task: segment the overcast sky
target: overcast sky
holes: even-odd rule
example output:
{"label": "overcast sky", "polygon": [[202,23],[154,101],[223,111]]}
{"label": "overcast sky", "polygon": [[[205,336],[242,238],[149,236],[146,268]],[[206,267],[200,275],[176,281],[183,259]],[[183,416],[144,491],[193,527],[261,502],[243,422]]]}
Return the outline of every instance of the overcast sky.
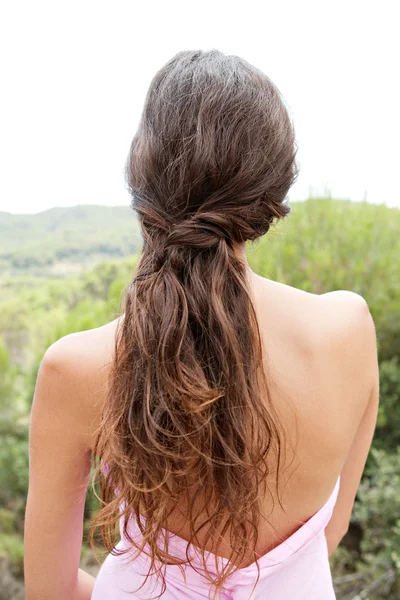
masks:
{"label": "overcast sky", "polygon": [[51,207],[91,203],[114,205],[129,203],[122,176],[125,160],[151,78],[169,58],[181,49],[214,48],[241,56],[266,72],[280,89],[292,112],[299,148],[300,177],[288,196],[293,201],[330,190],[333,196],[400,206],[400,193],[398,184],[400,124],[398,1],[334,0],[292,0],[229,2],[220,0],[144,2],[120,0],[18,1],[1,2],[0,14],[1,92],[0,129],[0,210],[15,212],[37,212]]}

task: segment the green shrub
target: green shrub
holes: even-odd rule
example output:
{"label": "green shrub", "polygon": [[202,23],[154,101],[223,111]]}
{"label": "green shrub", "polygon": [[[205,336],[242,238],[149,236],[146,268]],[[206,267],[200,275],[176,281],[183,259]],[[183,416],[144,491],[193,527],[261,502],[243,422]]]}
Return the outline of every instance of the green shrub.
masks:
{"label": "green shrub", "polygon": [[2,556],[6,558],[11,562],[13,575],[20,578],[23,574],[23,563],[24,551],[23,540],[21,536],[14,534],[0,534],[0,557]]}
{"label": "green shrub", "polygon": [[12,511],[2,507],[0,507],[0,535],[5,534],[11,534],[15,532],[14,519],[15,519],[14,514]]}

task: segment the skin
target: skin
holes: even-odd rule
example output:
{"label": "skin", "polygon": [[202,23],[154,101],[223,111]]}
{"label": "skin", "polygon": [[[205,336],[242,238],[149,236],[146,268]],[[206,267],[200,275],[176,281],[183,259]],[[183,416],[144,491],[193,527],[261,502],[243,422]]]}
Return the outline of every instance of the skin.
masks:
{"label": "skin", "polygon": [[[329,554],[333,552],[348,529],[351,512],[375,428],[378,407],[379,383],[375,328],[366,303],[361,296],[344,290],[316,296],[258,276],[248,266],[243,245],[236,250],[246,262],[249,285],[255,306],[265,350],[265,361],[272,400],[285,427],[286,436],[297,441],[290,474],[281,490],[284,510],[272,509],[271,499],[266,497],[262,506],[277,535],[266,522],[260,522],[258,552],[262,555],[296,530],[300,521],[305,521],[321,508],[331,494],[339,474],[341,478],[339,496],[331,519],[325,530]],[[95,579],[79,569],[83,527],[83,512],[94,442],[104,401],[108,370],[112,359],[117,320],[99,328],[66,336],[51,346],[44,355],[38,375],[30,422],[30,477],[25,526],[25,576],[27,600],[90,600]],[[167,523],[170,530],[185,538],[185,527],[178,518]]]}

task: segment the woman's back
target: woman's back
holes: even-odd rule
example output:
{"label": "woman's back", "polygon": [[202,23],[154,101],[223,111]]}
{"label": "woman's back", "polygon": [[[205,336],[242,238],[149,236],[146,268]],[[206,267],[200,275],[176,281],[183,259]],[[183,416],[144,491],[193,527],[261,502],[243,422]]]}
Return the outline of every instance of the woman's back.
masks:
{"label": "woman's back", "polygon": [[[346,530],[374,428],[378,398],[375,332],[367,306],[359,295],[341,291],[318,296],[259,277],[249,270],[249,282],[266,351],[266,366],[273,396],[295,451],[287,457],[287,478],[283,476],[282,510],[276,496],[263,498],[261,506],[268,521],[260,520],[257,552],[261,558],[259,562],[261,578],[255,595],[251,596],[258,572],[251,554],[227,581],[220,595],[219,600],[263,600],[270,595],[276,600],[328,600],[334,597],[329,569],[326,541],[330,553],[336,547]],[[63,387],[74,394],[75,402],[67,408],[71,419],[68,427],[83,436],[93,452],[107,396],[107,384],[113,359],[118,319],[98,329],[73,334],[63,338],[49,349],[44,360],[49,370],[65,372]],[[161,585],[152,576],[145,584],[144,577],[149,566],[145,553],[132,564],[126,564],[124,558],[110,554],[102,566],[93,590],[92,600],[123,600],[156,598]],[[208,592],[201,575],[190,569],[183,575],[176,565],[167,567],[165,600],[208,598]],[[190,526],[185,520],[184,507],[180,507],[163,526],[172,533],[171,546],[174,556],[186,557],[186,540],[190,539]],[[230,555],[229,532],[218,554],[224,558]],[[121,526],[121,538],[116,550],[128,549],[129,545]],[[140,533],[132,519],[129,530],[140,541]],[[201,559],[194,553],[194,566],[201,573]],[[135,595],[124,592],[134,590],[143,583],[143,589]],[[201,548],[212,552],[212,546],[208,543]],[[209,559],[211,573],[215,561]]]}
{"label": "woman's back", "polygon": [[[258,555],[263,555],[289,536],[321,508],[331,495],[349,452],[368,401],[372,383],[373,372],[368,377],[368,360],[371,364],[371,321],[366,302],[358,295],[343,291],[318,296],[260,277],[249,270],[249,280],[265,349],[266,369],[272,399],[283,421],[292,449],[288,448],[281,489],[283,510],[279,504],[277,497],[266,495],[262,503],[263,511],[269,522],[260,521]],[[86,372],[81,375],[89,380],[93,395],[88,396],[87,414],[91,416],[91,437],[93,450],[106,397],[106,385],[114,347],[117,320],[101,328],[69,336],[70,350],[75,345],[80,364],[86,365]],[[163,526],[186,540],[190,538],[184,508],[180,505]],[[223,556],[231,553],[227,536],[225,551],[218,551]],[[197,503],[208,503],[197,490]],[[271,457],[271,475],[275,469],[275,457]],[[212,545],[207,544],[204,549],[212,551]]]}

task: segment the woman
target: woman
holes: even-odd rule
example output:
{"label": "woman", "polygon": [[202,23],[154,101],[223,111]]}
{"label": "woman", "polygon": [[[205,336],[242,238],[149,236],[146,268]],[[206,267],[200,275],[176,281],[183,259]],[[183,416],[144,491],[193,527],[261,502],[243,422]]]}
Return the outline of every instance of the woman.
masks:
{"label": "woman", "polygon": [[[145,240],[135,277],[127,289],[124,315],[104,327],[64,337],[47,350],[39,372],[31,418],[30,483],[26,518],[26,600],[100,600],[208,598],[253,600],[334,599],[328,558],[345,534],[375,427],[378,402],[378,373],[375,330],[366,302],[359,295],[344,291],[315,295],[257,276],[246,263],[245,244],[267,233],[272,223],[290,213],[285,198],[297,174],[294,131],[279,91],[264,74],[240,58],[213,51],[180,52],[157,73],[150,86],[139,128],[133,140],[127,166],[127,180]],[[92,456],[97,457],[103,507],[92,525],[101,528],[109,554],[96,580],[79,569],[84,504]],[[113,536],[120,515],[120,539]]]}

